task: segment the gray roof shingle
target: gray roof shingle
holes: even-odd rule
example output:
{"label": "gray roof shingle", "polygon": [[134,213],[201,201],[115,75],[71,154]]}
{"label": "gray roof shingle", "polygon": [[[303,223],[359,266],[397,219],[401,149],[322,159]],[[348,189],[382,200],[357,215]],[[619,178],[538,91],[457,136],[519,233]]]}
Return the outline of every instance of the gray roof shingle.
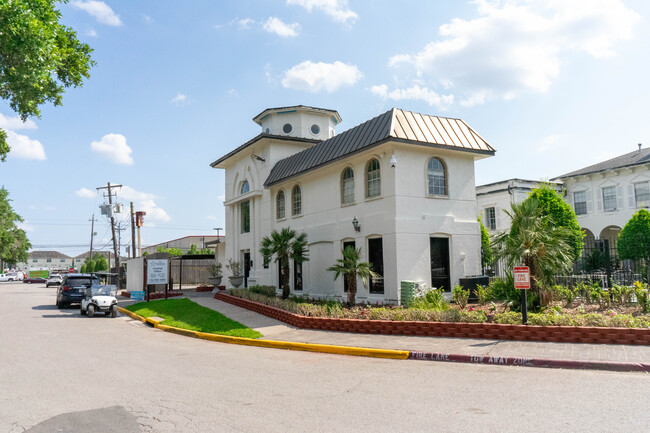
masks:
{"label": "gray roof shingle", "polygon": [[550,180],[558,180],[563,179],[610,170],[626,167],[650,163],[650,148],[634,151],[605,161],[562,175]]}
{"label": "gray roof shingle", "polygon": [[378,116],[316,145],[279,161],[272,169],[264,185],[267,187],[310,170],[320,167],[379,144],[388,139],[414,143],[424,143],[431,146],[442,146],[480,154],[493,155],[496,151],[484,139],[460,119],[446,118],[419,114],[394,108]]}

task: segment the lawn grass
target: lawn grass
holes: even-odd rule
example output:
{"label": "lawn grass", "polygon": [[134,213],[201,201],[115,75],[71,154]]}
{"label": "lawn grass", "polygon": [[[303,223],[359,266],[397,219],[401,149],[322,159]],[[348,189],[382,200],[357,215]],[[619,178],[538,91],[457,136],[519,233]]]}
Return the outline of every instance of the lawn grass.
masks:
{"label": "lawn grass", "polygon": [[229,318],[218,312],[202,306],[188,299],[170,299],[168,300],[158,300],[150,302],[141,302],[125,307],[129,311],[144,317],[160,317],[165,319],[162,324],[188,330],[223,335],[248,338],[258,338],[264,335],[243,325]]}

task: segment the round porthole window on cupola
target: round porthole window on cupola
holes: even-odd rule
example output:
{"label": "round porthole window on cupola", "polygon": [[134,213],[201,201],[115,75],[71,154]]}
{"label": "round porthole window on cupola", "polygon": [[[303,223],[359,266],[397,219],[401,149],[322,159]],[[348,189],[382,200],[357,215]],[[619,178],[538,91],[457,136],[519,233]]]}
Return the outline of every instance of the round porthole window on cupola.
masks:
{"label": "round porthole window on cupola", "polygon": [[310,129],[312,134],[314,135],[318,135],[320,131],[320,127],[316,124],[313,124]]}
{"label": "round porthole window on cupola", "polygon": [[291,124],[287,123],[283,125],[283,131],[286,135],[287,134],[291,133],[292,129],[293,129]]}

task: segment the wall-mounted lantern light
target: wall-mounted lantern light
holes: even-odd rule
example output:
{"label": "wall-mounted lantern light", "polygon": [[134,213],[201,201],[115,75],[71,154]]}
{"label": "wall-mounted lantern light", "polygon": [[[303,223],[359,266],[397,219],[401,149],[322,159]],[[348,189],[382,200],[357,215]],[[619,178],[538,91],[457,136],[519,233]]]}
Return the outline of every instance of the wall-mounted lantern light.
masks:
{"label": "wall-mounted lantern light", "polygon": [[352,224],[356,232],[360,232],[360,228],[359,221],[358,221],[355,216],[353,220],[352,219]]}

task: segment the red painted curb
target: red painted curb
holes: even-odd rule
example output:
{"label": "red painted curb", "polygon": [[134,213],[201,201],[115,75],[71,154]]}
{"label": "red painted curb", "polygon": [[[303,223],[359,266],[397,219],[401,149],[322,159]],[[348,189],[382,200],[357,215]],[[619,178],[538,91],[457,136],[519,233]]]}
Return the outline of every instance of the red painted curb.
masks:
{"label": "red painted curb", "polygon": [[623,372],[650,372],[650,364],[644,363],[615,362],[605,361],[583,361],[551,359],[542,359],[522,357],[502,356],[474,355],[466,355],[424,352],[411,351],[408,359],[420,360],[465,363],[495,365],[503,365],[533,367],[553,368],[576,369],[601,370]]}

